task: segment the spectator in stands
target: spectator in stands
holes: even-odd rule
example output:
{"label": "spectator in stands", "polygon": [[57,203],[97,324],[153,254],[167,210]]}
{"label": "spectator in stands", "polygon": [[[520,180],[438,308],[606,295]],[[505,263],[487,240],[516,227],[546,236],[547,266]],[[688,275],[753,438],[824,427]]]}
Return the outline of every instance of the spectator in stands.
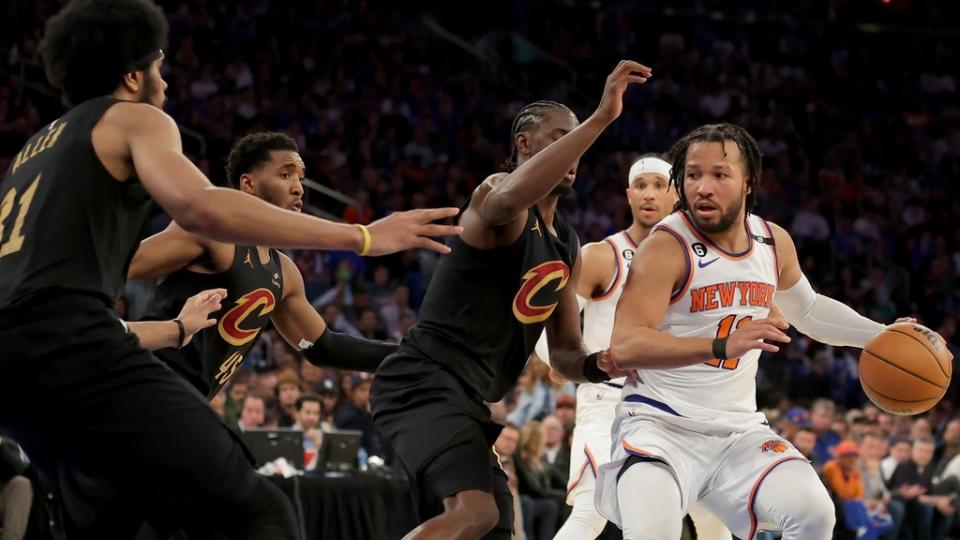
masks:
{"label": "spectator in stands", "polygon": [[551,483],[551,476],[543,461],[544,447],[544,427],[539,421],[530,421],[521,428],[519,457],[516,461],[518,480],[518,488],[520,495],[524,524],[524,530],[528,540],[550,540],[558,528],[562,501],[565,497],[565,487],[554,487]]}
{"label": "spectator in stands", "polygon": [[890,485],[892,475],[899,464],[909,459],[911,450],[911,442],[905,438],[895,438],[890,445],[889,455],[881,460],[881,472],[886,483]]}
{"label": "spectator in stands", "polygon": [[551,413],[554,403],[552,388],[552,384],[549,379],[549,366],[537,358],[534,352],[518,379],[517,389],[518,393],[516,408],[508,416],[508,420],[517,425],[524,425],[527,421],[539,420]]}
{"label": "spectator in stands", "polygon": [[368,339],[381,340],[387,339],[387,335],[383,328],[378,313],[372,308],[364,308],[360,313],[359,321],[357,327],[358,330],[362,336]]}
{"label": "spectator in stands", "polygon": [[315,365],[308,361],[301,361],[299,372],[302,383],[302,388],[306,391],[315,391],[315,386],[324,378],[325,369]]}
{"label": "spectator in stands", "polygon": [[783,415],[777,423],[777,428],[782,437],[789,441],[793,441],[795,435],[800,429],[810,430],[811,426],[809,412],[805,409],[801,407],[792,407]]}
{"label": "spectator in stands", "polygon": [[864,497],[869,510],[881,513],[885,511],[892,517],[892,528],[881,536],[881,540],[896,540],[904,517],[905,509],[902,501],[892,499],[882,473],[880,464],[888,449],[888,439],[874,432],[868,432],[863,437],[860,447],[860,472],[864,486]]}
{"label": "spectator in stands", "polygon": [[565,431],[572,431],[575,424],[576,414],[576,397],[568,395],[559,395],[556,400],[554,414],[561,422]]}
{"label": "spectator in stands", "polygon": [[516,457],[520,436],[520,430],[513,424],[506,422],[494,444],[494,448],[498,456],[501,467],[506,475],[508,487],[513,498],[514,514],[514,539],[519,540],[523,538],[523,517],[520,499],[516,466]]}
{"label": "spectator in stands", "polygon": [[322,432],[320,426],[322,404],[320,396],[310,393],[299,395],[296,401],[296,422],[292,425],[293,429],[303,432],[304,460],[304,470],[315,470],[317,454],[322,444]]}
{"label": "spectator in stands", "polygon": [[570,448],[566,443],[565,430],[560,420],[554,414],[544,418],[543,423],[545,438],[545,446],[543,460],[551,477],[551,485],[566,487],[568,483],[570,463]]}
{"label": "spectator in stands", "polygon": [[320,397],[322,402],[322,414],[321,427],[324,431],[334,428],[334,416],[340,401],[340,393],[335,382],[330,379],[324,379],[314,389]]}
{"label": "spectator in stands", "polygon": [[20,447],[11,441],[0,438],[0,540],[20,540],[24,538],[28,527],[33,497],[33,488],[29,479],[24,475],[28,466],[21,457]]}
{"label": "spectator in stands", "polygon": [[240,416],[243,401],[249,392],[253,375],[252,371],[244,367],[240,367],[236,371],[230,381],[226,391],[227,397],[224,407],[224,420],[229,425],[235,425]]}
{"label": "spectator in stands", "polygon": [[276,391],[279,410],[279,416],[278,423],[279,427],[290,427],[296,422],[297,412],[297,400],[300,396],[301,392],[301,382],[299,377],[293,369],[287,369],[280,372],[277,376],[277,387]]}
{"label": "spectator in stands", "polygon": [[415,322],[417,313],[410,307],[410,289],[405,285],[398,285],[394,290],[392,295],[383,305],[380,309],[380,313],[388,333],[392,338],[397,340],[401,339],[404,333],[400,327],[400,322],[403,317],[412,317]]}
{"label": "spectator in stands", "polygon": [[814,452],[816,444],[816,436],[812,430],[807,428],[800,428],[795,433],[793,437],[790,441],[798,451],[808,459],[813,467],[819,472],[822,470],[823,464]]}
{"label": "spectator in stands", "polygon": [[265,422],[265,400],[262,396],[252,393],[247,394],[242,403],[242,407],[240,417],[237,425],[240,431],[242,432],[252,428],[258,428],[263,426]]}
{"label": "spectator in stands", "polygon": [[815,447],[813,453],[821,463],[825,463],[833,457],[833,449],[841,440],[841,436],[832,429],[835,411],[836,409],[835,405],[830,399],[817,399],[813,404],[811,408],[811,426],[817,438]]}
{"label": "spectator in stands", "polygon": [[348,397],[338,404],[334,418],[335,428],[357,430],[363,432],[362,446],[369,456],[379,456],[390,462],[392,458],[392,450],[386,438],[375,428],[370,410],[369,394],[372,380],[365,376],[359,375],[355,377]]}
{"label": "spectator in stands", "polygon": [[858,539],[877,538],[878,534],[889,531],[893,526],[893,519],[883,511],[876,500],[865,501],[864,486],[859,455],[861,450],[856,443],[850,440],[843,440],[834,449],[836,458],[827,462],[823,468],[823,480],[831,492],[843,505],[844,525],[848,530],[856,531]]}
{"label": "spectator in stands", "polygon": [[945,540],[953,521],[954,508],[949,496],[932,495],[934,466],[931,462],[934,454],[935,442],[930,436],[914,440],[909,459],[899,464],[894,471],[889,483],[895,497],[903,501],[906,508],[905,527],[909,527],[915,539]]}

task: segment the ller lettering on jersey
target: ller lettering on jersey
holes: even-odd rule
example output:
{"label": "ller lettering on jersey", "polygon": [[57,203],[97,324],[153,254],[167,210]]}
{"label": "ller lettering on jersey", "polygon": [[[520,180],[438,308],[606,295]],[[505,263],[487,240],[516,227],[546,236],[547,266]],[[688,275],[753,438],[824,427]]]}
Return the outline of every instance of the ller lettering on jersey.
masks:
{"label": "ller lettering on jersey", "polygon": [[749,281],[733,281],[729,282],[714,284],[690,290],[691,299],[690,312],[695,313],[710,311],[734,306],[736,301],[740,306],[771,307],[775,286],[766,283]]}

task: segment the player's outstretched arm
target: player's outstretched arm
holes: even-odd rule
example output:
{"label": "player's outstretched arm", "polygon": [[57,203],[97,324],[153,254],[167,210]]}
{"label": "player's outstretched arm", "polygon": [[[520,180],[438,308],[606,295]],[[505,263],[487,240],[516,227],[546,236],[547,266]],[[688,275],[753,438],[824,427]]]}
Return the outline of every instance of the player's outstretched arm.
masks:
{"label": "player's outstretched arm", "polygon": [[188,232],[172,221],[166,229],[142,241],[130,264],[127,277],[131,280],[152,279],[169,275],[188,266],[207,252],[207,246],[211,241],[193,233]]}
{"label": "player's outstretched arm", "polygon": [[[610,353],[614,364],[620,369],[669,369],[706,362],[716,357],[714,340],[707,338],[692,338],[676,337],[657,330],[669,306],[671,294],[678,283],[687,276],[686,260],[680,245],[675,238],[663,231],[655,231],[642,243],[632,261],[622,295],[618,303],[611,341]],[[764,319],[752,321],[737,330],[722,343],[721,357],[732,358],[754,349],[777,351],[778,347],[762,340],[788,342],[789,338],[782,332],[787,328],[786,322]]]}
{"label": "player's outstretched arm", "polygon": [[198,331],[216,324],[216,319],[209,318],[210,314],[218,311],[221,307],[221,302],[227,293],[225,289],[212,289],[203,291],[189,298],[185,303],[180,313],[176,319],[168,321],[145,321],[125,323],[129,331],[135,333],[139,339],[142,347],[148,350],[155,350],[165,348],[179,348],[185,346]]}
{"label": "player's outstretched arm", "polygon": [[282,298],[272,316],[272,320],[281,335],[291,346],[302,351],[307,360],[315,365],[357,371],[375,372],[385,357],[397,350],[398,345],[390,343],[342,334],[329,329],[322,318],[306,298],[303,279],[298,268],[287,256],[281,254],[280,258],[283,275],[283,290]]}
{"label": "player's outstretched arm", "polygon": [[328,249],[354,251],[366,255],[380,255],[413,248],[425,248],[444,253],[450,249],[429,237],[459,234],[460,227],[440,225],[432,222],[457,215],[457,208],[426,209],[395,213],[368,226],[369,240],[358,226],[337,223],[282,209],[237,190],[214,187],[198,168],[183,155],[179,132],[173,119],[158,109],[146,104],[121,103],[113,117],[124,136],[136,175],[156,201],[186,230],[223,242],[263,245],[284,248]]}
{"label": "player's outstretched arm", "polygon": [[785,230],[775,224],[770,224],[774,237],[780,268],[779,288],[774,296],[774,303],[786,320],[800,332],[819,342],[837,346],[851,346],[861,348],[873,337],[884,329],[884,325],[864,317],[848,306],[828,297],[815,293],[809,282],[802,272],[793,240]]}
{"label": "player's outstretched arm", "polygon": [[513,221],[529,208],[547,196],[557,185],[602,132],[622,113],[622,95],[629,84],[644,84],[652,74],[651,69],[638,63],[624,60],[620,62],[607,79],[602,99],[596,111],[579,126],[542,150],[494,185],[473,207],[486,225],[495,227],[504,225]]}

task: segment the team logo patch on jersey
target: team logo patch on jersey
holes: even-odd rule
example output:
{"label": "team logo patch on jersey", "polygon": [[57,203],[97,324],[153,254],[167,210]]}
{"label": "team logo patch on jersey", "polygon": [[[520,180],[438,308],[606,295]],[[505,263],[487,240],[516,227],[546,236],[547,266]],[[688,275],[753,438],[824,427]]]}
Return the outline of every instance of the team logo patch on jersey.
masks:
{"label": "team logo patch on jersey", "polygon": [[523,281],[513,301],[513,312],[517,320],[525,324],[532,324],[544,321],[552,314],[558,302],[545,305],[538,305],[534,303],[534,298],[540,290],[554,282],[558,282],[553,291],[559,292],[566,286],[570,273],[569,267],[561,261],[555,260],[538,265],[527,272],[523,277]]}
{"label": "team logo patch on jersey", "polygon": [[760,448],[762,452],[766,453],[767,452],[783,453],[789,449],[789,447],[786,442],[780,439],[771,439],[763,443]]}
{"label": "team logo patch on jersey", "polygon": [[259,288],[244,295],[236,300],[235,306],[228,311],[222,316],[218,325],[219,335],[228,343],[238,347],[252,340],[260,331],[261,327],[251,329],[241,328],[240,324],[248,318],[254,311],[260,309],[256,317],[264,317],[273,311],[276,301],[272,292],[265,288]]}

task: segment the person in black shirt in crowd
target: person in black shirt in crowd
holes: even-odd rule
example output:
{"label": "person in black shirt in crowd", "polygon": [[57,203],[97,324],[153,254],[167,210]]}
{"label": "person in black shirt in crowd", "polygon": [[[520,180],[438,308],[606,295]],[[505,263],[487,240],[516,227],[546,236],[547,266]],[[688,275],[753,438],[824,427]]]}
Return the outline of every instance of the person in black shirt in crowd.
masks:
{"label": "person in black shirt in crowd", "polygon": [[955,509],[949,496],[933,495],[934,489],[933,480],[935,465],[932,461],[936,442],[930,437],[923,437],[913,441],[910,458],[897,466],[889,481],[889,486],[895,497],[903,501],[906,507],[906,518],[903,526],[911,528],[916,539],[945,540],[952,524]]}

